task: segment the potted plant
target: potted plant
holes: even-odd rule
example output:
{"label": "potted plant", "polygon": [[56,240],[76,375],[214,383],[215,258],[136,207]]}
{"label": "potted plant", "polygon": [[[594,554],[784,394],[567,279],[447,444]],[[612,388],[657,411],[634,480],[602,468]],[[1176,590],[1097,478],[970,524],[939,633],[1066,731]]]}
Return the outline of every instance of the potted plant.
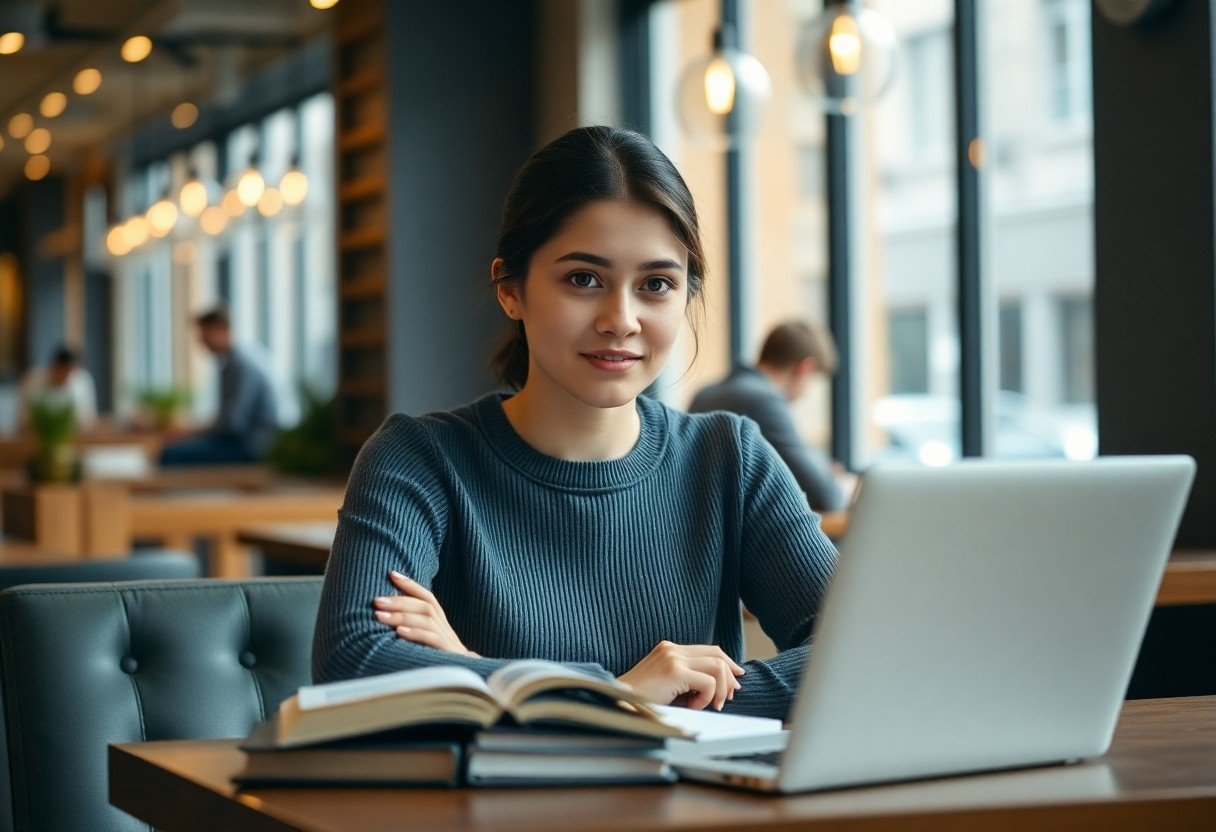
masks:
{"label": "potted plant", "polygon": [[37,440],[37,450],[30,464],[31,481],[42,483],[69,483],[79,479],[79,467],[74,443],[76,428],[74,405],[69,401],[58,401],[51,399],[39,399],[31,402],[29,407],[30,421]]}
{"label": "potted plant", "polygon": [[191,397],[189,390],[169,386],[161,388],[147,388],[138,394],[137,401],[151,416],[155,427],[160,430],[169,430],[177,426],[183,412],[190,403]]}
{"label": "potted plant", "polygon": [[302,382],[299,387],[302,406],[302,417],[295,427],[280,432],[268,455],[268,462],[280,473],[299,475],[325,475],[337,473],[341,463],[337,438],[338,424],[336,398],[323,396]]}

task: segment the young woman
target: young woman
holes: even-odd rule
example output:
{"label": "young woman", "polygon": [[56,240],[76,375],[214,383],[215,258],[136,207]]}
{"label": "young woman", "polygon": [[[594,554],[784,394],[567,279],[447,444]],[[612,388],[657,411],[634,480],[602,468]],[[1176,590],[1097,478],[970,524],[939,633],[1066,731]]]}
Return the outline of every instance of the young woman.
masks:
{"label": "young woman", "polygon": [[[460,664],[486,675],[513,658],[546,658],[617,677],[657,701],[772,716],[785,715],[804,661],[811,627],[836,557],[789,471],[751,422],[725,413],[685,415],[640,395],[661,374],[706,271],[692,195],[672,163],[644,135],[596,126],[571,131],[534,154],[518,175],[507,201],[491,279],[514,334],[495,364],[512,395],[494,393],[457,410],[418,417],[394,414],[364,447],[352,472],[325,580],[314,643],[313,677],[326,681],[443,663]],[[782,652],[771,660],[743,663],[742,600]]]}

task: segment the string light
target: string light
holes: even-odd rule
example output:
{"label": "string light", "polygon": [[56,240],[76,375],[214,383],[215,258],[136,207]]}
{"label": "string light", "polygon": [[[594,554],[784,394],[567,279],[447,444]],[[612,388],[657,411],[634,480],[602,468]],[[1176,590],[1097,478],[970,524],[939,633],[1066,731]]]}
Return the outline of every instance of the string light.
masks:
{"label": "string light", "polygon": [[0,55],[9,55],[14,54],[19,51],[24,46],[25,40],[24,35],[20,32],[11,31],[0,36]]}
{"label": "string light", "polygon": [[20,140],[25,138],[33,128],[34,122],[33,117],[28,113],[22,112],[14,115],[10,120],[8,126],[10,135],[14,138]]}
{"label": "string light", "polygon": [[44,155],[36,155],[29,157],[24,168],[25,176],[32,181],[38,181],[46,177],[50,170],[50,161],[48,157]]}
{"label": "string light", "polygon": [[90,95],[95,92],[100,86],[102,82],[102,74],[97,68],[86,68],[79,71],[75,76],[73,80],[73,89],[78,95],[85,96]]}
{"label": "string light", "polygon": [[48,129],[39,127],[33,130],[25,137],[25,148],[28,153],[32,155],[45,154],[50,147],[52,139],[51,134]]}
{"label": "string light", "polygon": [[65,94],[58,91],[53,91],[46,94],[42,100],[40,106],[40,111],[43,116],[47,118],[55,118],[62,114],[66,108],[68,102]]}
{"label": "string light", "polygon": [[278,189],[284,203],[289,206],[299,206],[306,197],[309,185],[307,176],[300,170],[294,168],[283,175],[279,184]]}
{"label": "string light", "polygon": [[253,207],[258,204],[265,190],[265,182],[261,174],[256,168],[251,167],[241,175],[237,183],[236,190],[240,202],[247,207]]}
{"label": "string light", "polygon": [[151,39],[143,35],[138,35],[127,39],[122,45],[120,53],[123,59],[130,63],[137,63],[142,61],[148,57],[152,50],[153,45]]}
{"label": "string light", "polygon": [[257,209],[262,216],[267,218],[275,216],[283,208],[284,200],[276,188],[270,187],[266,187],[263,193],[257,204]]}
{"label": "string light", "polygon": [[200,218],[200,225],[203,231],[212,236],[217,235],[223,231],[227,225],[228,221],[228,214],[223,207],[217,205],[206,208],[203,212]]}
{"label": "string light", "polygon": [[171,232],[176,224],[178,217],[178,209],[175,203],[166,197],[162,198],[151,206],[146,215],[149,235],[156,238],[163,238]]}
{"label": "string light", "polygon": [[189,217],[199,217],[207,207],[209,202],[206,184],[200,180],[196,178],[183,186],[178,197],[182,213]]}
{"label": "string light", "polygon": [[240,217],[244,212],[246,208],[245,204],[240,198],[235,188],[226,192],[221,202],[222,208],[226,215],[233,218]]}
{"label": "string light", "polygon": [[190,102],[182,102],[175,107],[171,113],[170,120],[173,126],[178,129],[185,129],[191,126],[197,121],[199,114],[199,110],[197,106]]}

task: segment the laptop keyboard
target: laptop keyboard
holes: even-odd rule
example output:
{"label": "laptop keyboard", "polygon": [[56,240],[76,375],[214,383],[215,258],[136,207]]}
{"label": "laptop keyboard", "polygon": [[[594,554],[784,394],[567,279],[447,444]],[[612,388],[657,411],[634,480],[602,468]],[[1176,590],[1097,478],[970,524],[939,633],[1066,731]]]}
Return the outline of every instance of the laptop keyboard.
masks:
{"label": "laptop keyboard", "polygon": [[778,766],[782,752],[778,750],[768,752],[737,755],[732,755],[721,759],[732,761],[736,761],[766,765]]}

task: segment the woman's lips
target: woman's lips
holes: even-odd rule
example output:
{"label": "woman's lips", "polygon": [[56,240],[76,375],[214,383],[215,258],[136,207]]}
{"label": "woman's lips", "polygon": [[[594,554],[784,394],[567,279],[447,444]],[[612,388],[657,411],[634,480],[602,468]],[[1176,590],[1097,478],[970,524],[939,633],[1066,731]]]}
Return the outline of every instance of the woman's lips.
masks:
{"label": "woman's lips", "polygon": [[603,371],[616,373],[625,372],[641,360],[640,356],[632,353],[613,351],[599,351],[581,354],[592,366]]}

